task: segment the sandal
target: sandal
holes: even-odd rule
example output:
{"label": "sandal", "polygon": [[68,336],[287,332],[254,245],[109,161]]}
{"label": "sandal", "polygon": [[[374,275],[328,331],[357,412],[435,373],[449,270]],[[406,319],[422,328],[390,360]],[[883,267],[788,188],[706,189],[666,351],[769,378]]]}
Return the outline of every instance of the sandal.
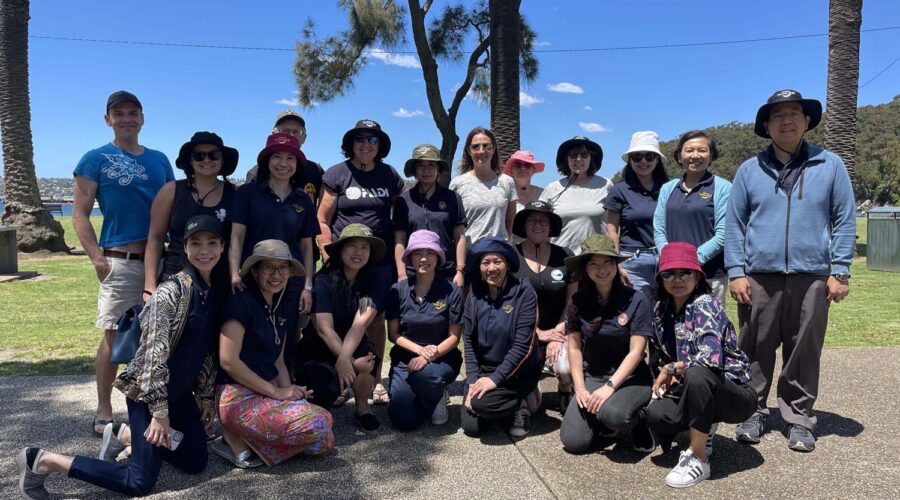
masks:
{"label": "sandal", "polygon": [[259,467],[263,465],[262,460],[257,457],[250,448],[247,449],[235,455],[228,444],[224,440],[224,438],[220,437],[212,442],[210,446],[211,450],[217,455],[223,458],[229,462],[235,467],[243,469],[249,469]]}
{"label": "sandal", "polygon": [[[91,431],[95,437],[103,437],[105,427],[109,424],[114,422],[110,419],[104,419],[96,418],[92,420]],[[97,429],[98,425],[101,429],[99,432]]]}
{"label": "sandal", "polygon": [[374,389],[372,398],[373,404],[378,405],[386,405],[390,403],[390,399],[389,394],[382,384],[378,384],[380,388],[378,386]]}
{"label": "sandal", "polygon": [[380,426],[379,420],[371,413],[366,413],[361,415],[354,413],[355,419],[360,430],[364,432],[373,432],[378,430]]}

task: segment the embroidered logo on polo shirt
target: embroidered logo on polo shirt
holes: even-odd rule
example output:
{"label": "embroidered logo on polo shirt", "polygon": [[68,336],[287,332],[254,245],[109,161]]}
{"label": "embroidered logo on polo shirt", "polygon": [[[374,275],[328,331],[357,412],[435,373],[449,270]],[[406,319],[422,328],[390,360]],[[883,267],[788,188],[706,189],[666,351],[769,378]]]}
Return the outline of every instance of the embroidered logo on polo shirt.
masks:
{"label": "embroidered logo on polo shirt", "polygon": [[220,222],[224,222],[227,215],[227,212],[225,208],[221,208],[215,211],[214,212],[215,216]]}
{"label": "embroidered logo on polo shirt", "polygon": [[284,326],[286,322],[286,318],[278,316],[277,318],[279,326]]}
{"label": "embroidered logo on polo shirt", "polygon": [[505,313],[510,314],[513,310],[513,305],[509,304],[503,306],[503,309]]}
{"label": "embroidered logo on polo shirt", "polygon": [[618,315],[617,320],[618,324],[622,326],[625,326],[628,322],[628,315],[624,312],[623,312]]}
{"label": "embroidered logo on polo shirt", "polygon": [[435,302],[434,301],[433,305],[436,311],[442,311],[445,307],[446,309],[446,304],[442,301],[439,300]]}
{"label": "embroidered logo on polo shirt", "polygon": [[304,210],[303,206],[302,205],[298,203],[295,203],[292,205],[294,210],[299,214],[303,212]]}
{"label": "embroidered logo on polo shirt", "polygon": [[707,200],[712,197],[712,193],[706,192],[701,192],[700,194],[699,192],[699,197],[704,200]]}
{"label": "embroidered logo on polo shirt", "polygon": [[445,210],[447,207],[446,203],[444,201],[440,201],[438,204],[438,208],[441,210]]}
{"label": "embroidered logo on polo shirt", "polygon": [[560,281],[562,280],[564,275],[562,270],[558,269],[553,269],[550,274],[551,278],[555,281]]}

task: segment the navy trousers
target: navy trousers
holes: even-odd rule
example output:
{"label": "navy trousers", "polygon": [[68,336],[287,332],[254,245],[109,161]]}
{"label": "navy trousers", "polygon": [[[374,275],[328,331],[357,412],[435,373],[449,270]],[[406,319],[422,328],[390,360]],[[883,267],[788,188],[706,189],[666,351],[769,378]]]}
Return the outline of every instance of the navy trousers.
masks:
{"label": "navy trousers", "polygon": [[447,384],[451,384],[459,373],[461,365],[461,355],[457,349],[432,363],[428,363],[422,370],[410,373],[407,368],[407,364],[403,362],[392,364],[390,378],[390,403],[388,409],[388,416],[393,426],[397,429],[403,431],[414,430],[423,424],[425,420],[431,416],[437,404],[442,397]]}
{"label": "navy trousers", "polygon": [[132,438],[132,451],[130,464],[118,464],[83,456],[75,457],[68,474],[72,477],[98,486],[130,496],[144,496],[152,491],[158,479],[163,460],[186,473],[198,473],[204,470],[208,459],[206,436],[200,417],[200,412],[192,394],[188,393],[176,399],[169,399],[169,410],[170,426],[184,434],[183,441],[175,451],[170,450],[147,443],[143,436],[152,418],[147,404],[126,399]]}

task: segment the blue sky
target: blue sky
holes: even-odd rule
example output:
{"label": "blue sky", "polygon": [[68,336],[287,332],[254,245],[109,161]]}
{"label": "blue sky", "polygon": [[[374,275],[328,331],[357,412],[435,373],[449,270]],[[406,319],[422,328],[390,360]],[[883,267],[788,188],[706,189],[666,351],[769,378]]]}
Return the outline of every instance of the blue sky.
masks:
{"label": "blue sky", "polygon": [[[293,51],[230,50],[84,42],[31,38],[29,48],[32,125],[37,173],[42,177],[68,177],[82,154],[109,141],[113,136],[102,120],[107,94],[122,87],[136,93],[143,102],[146,120],[140,143],[165,152],[173,162],[179,147],[197,130],[213,130],[241,152],[239,176],[252,166],[276,115],[294,96]],[[750,122],[760,104],[776,89],[793,88],[825,102],[827,63],[827,36],[769,42],[639,50],[539,53],[540,75],[530,86],[523,86],[521,144],[549,166],[534,182],[543,186],[557,177],[553,163],[558,144],[574,135],[588,135],[601,144],[606,154],[601,174],[610,176],[623,166],[619,158],[635,130],[656,130],[665,141],[684,131],[733,121]],[[627,47],[746,39],[827,33],[827,0],[728,2],[706,0],[685,2],[665,0],[635,2],[523,0],[522,11],[538,34],[539,50]],[[129,2],[98,0],[87,2],[31,1],[31,36],[60,37],[291,49],[307,16],[315,20],[322,37],[345,28],[345,16],[334,1],[179,1]],[[378,120],[394,142],[388,161],[400,170],[414,145],[441,142],[429,112],[420,70],[414,57],[397,58],[371,57],[350,95],[302,111],[310,134],[304,149],[308,157],[328,166],[340,161],[339,139],[360,117]],[[860,61],[861,85],[900,56],[900,30],[862,33]],[[859,105],[884,103],[900,93],[900,62],[859,91]],[[895,0],[865,0],[862,29],[900,26],[900,11]],[[463,104],[458,121],[461,138],[475,125],[489,125],[489,111],[469,99]],[[446,99],[463,77],[462,68],[445,62],[439,72]],[[414,50],[410,35],[406,50]]]}

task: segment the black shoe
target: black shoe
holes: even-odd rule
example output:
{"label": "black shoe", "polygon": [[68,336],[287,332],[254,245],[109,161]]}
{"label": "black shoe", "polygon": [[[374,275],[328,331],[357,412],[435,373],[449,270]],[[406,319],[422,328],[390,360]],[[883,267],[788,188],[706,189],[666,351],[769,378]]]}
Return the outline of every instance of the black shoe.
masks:
{"label": "black shoe", "polygon": [[355,416],[359,429],[365,432],[372,432],[377,431],[380,427],[380,422],[374,414],[370,413],[366,413],[361,415],[357,414]]}
{"label": "black shoe", "polygon": [[509,430],[510,436],[517,437],[524,437],[530,432],[530,422],[531,412],[526,408],[521,408],[514,414],[512,425]]}
{"label": "black shoe", "polygon": [[652,453],[656,447],[656,443],[652,433],[643,421],[641,421],[631,431],[632,440],[635,451],[642,453]]}

